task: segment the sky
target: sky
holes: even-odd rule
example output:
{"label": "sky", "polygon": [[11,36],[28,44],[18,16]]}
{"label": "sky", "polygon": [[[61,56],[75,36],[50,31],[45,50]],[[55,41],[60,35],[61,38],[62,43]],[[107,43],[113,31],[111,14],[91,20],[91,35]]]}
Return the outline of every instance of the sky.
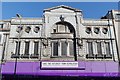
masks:
{"label": "sky", "polygon": [[68,6],[82,10],[82,11],[84,18],[88,18],[92,19],[91,18],[95,19],[100,18],[105,15],[108,11],[108,10],[112,10],[113,9],[118,10],[118,2],[2,2],[2,19],[9,19],[13,17],[16,17],[16,13],[19,13],[23,17],[38,18],[42,17],[43,13],[43,10],[49,8],[61,5],[65,5]]}

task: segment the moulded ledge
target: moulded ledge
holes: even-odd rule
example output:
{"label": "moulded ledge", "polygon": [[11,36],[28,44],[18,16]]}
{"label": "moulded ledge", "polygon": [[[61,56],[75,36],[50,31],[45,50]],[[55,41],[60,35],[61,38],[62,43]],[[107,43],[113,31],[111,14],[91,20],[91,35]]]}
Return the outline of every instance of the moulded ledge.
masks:
{"label": "moulded ledge", "polygon": [[23,54],[22,53],[21,58],[29,58],[29,54]]}
{"label": "moulded ledge", "polygon": [[32,54],[31,53],[30,58],[39,58],[39,54]]}
{"label": "moulded ledge", "polygon": [[106,54],[105,53],[104,58],[108,59],[106,58],[112,59],[112,55],[110,54]]}
{"label": "moulded ledge", "polygon": [[96,54],[95,56],[96,58],[100,58],[103,59],[104,57],[104,55],[100,54]]}
{"label": "moulded ledge", "polygon": [[93,58],[94,59],[95,58],[94,54],[88,54],[87,53],[86,58]]}
{"label": "moulded ledge", "polygon": [[20,58],[20,54],[13,54],[12,53],[11,58]]}

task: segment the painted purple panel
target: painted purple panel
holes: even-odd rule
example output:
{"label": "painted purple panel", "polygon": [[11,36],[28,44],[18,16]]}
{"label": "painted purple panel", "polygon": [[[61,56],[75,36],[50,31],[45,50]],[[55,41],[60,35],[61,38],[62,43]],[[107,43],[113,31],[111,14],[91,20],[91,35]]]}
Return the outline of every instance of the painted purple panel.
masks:
{"label": "painted purple panel", "polygon": [[23,62],[19,62],[18,64],[17,62],[17,70],[16,70],[18,74],[33,74],[33,68],[34,70],[33,63],[31,62],[25,62],[27,63]]}
{"label": "painted purple panel", "polygon": [[85,61],[80,61],[78,64],[79,67],[81,68],[85,68]]}
{"label": "painted purple panel", "polygon": [[[117,76],[118,74],[118,64],[117,62],[109,61],[104,62],[102,61],[79,61],[79,67],[82,68],[86,68],[83,70],[41,70],[40,67],[40,62],[18,62],[17,65],[17,71],[16,71],[18,75],[47,75],[51,76],[49,75],[53,76],[57,75],[58,76]],[[2,74],[13,74],[14,72],[14,62],[6,62],[6,63],[2,65]]]}
{"label": "painted purple panel", "polygon": [[87,73],[91,73],[92,71],[92,61],[86,61],[85,64],[85,72]]}
{"label": "painted purple panel", "polygon": [[92,64],[92,72],[95,73],[93,72],[101,73],[99,72],[104,73],[105,71],[105,62],[101,61],[93,61]]}
{"label": "painted purple panel", "polygon": [[118,72],[118,66],[119,66],[118,62],[113,62],[115,63],[109,62],[104,63],[106,64],[106,72]]}
{"label": "painted purple panel", "polygon": [[14,74],[14,65],[16,65],[12,62],[7,62],[3,64],[2,65],[2,73],[7,74]]}

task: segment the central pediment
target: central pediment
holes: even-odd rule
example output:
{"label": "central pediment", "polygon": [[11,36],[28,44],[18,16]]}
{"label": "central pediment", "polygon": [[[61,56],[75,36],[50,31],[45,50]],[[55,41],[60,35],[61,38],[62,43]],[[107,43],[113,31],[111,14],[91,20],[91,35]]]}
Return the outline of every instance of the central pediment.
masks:
{"label": "central pediment", "polygon": [[81,10],[67,6],[63,5],[59,5],[61,6],[51,7],[53,8],[44,9],[44,12],[48,11],[51,12],[81,12]]}

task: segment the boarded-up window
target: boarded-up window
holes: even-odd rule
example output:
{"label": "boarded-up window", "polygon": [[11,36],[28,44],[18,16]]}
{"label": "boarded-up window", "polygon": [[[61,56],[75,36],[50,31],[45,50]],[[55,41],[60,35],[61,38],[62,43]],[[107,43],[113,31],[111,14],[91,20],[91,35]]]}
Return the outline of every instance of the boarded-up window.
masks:
{"label": "boarded-up window", "polygon": [[58,56],[58,42],[53,42],[53,56]]}
{"label": "boarded-up window", "polygon": [[38,52],[39,42],[34,42],[34,54],[38,54]]}
{"label": "boarded-up window", "polygon": [[20,41],[16,41],[16,47],[15,54],[18,55],[20,54],[20,47],[21,43],[20,45],[21,42]]}
{"label": "boarded-up window", "polygon": [[25,42],[25,54],[28,55],[29,53],[29,42]]}
{"label": "boarded-up window", "polygon": [[111,54],[110,47],[110,43],[108,42],[105,43],[106,49],[106,54],[110,55]]}
{"label": "boarded-up window", "polygon": [[61,50],[62,54],[61,52],[62,55],[67,55],[67,42],[63,41],[61,43]]}
{"label": "boarded-up window", "polygon": [[72,40],[69,44],[69,47],[70,55],[74,55],[74,46]]}
{"label": "boarded-up window", "polygon": [[102,54],[102,51],[101,42],[97,42],[97,52],[98,54]]}
{"label": "boarded-up window", "polygon": [[88,51],[91,56],[93,53],[93,47],[92,42],[88,42]]}

